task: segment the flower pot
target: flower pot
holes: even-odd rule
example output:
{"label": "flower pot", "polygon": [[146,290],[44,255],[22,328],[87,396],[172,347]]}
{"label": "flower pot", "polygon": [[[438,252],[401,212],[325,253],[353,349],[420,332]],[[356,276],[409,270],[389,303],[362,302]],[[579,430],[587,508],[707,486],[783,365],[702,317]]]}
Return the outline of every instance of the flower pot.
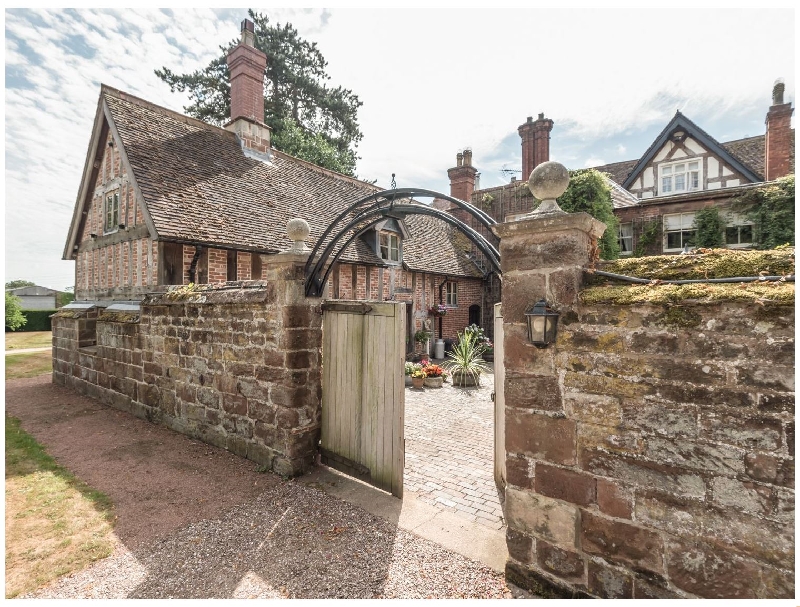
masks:
{"label": "flower pot", "polygon": [[477,378],[471,374],[458,370],[453,370],[452,377],[453,385],[457,387],[468,387],[480,385],[479,380],[479,375]]}
{"label": "flower pot", "polygon": [[416,378],[418,377],[411,377],[413,389],[414,388],[418,389],[422,389],[426,378],[422,377]]}
{"label": "flower pot", "polygon": [[424,380],[424,386],[432,388],[441,388],[443,384],[443,377],[439,376],[440,377],[426,377]]}
{"label": "flower pot", "polygon": [[404,376],[405,378],[405,386],[408,387],[412,386],[412,378],[409,376]]}
{"label": "flower pot", "polygon": [[494,359],[494,352],[489,353],[485,352],[482,356],[483,360],[487,361],[488,362],[492,362]]}

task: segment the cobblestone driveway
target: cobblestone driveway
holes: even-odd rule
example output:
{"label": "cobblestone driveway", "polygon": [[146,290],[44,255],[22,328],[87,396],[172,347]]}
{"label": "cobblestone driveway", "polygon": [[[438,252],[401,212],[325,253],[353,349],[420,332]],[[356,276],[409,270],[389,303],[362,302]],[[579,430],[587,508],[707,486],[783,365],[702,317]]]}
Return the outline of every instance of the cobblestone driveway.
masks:
{"label": "cobblestone driveway", "polygon": [[494,375],[482,376],[480,388],[457,388],[447,382],[441,389],[427,388],[423,391],[407,387],[405,395],[405,435],[406,439],[404,491],[414,492],[420,500],[456,513],[468,519],[494,529],[501,529],[504,524],[501,496],[495,484],[493,469],[494,430],[492,394]]}

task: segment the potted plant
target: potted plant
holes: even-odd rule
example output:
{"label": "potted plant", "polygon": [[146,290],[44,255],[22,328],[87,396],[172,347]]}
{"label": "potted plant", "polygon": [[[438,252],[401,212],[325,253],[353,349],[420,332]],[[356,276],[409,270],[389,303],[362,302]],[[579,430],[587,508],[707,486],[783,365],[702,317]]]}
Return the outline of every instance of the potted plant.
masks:
{"label": "potted plant", "polygon": [[424,372],[420,367],[420,369],[413,371],[411,375],[411,379],[413,388],[418,389],[423,389],[424,385],[425,377],[426,377]]}
{"label": "potted plant", "polygon": [[480,386],[480,374],[490,371],[481,358],[483,347],[477,343],[477,335],[473,332],[466,331],[459,334],[459,338],[448,355],[449,361],[445,363],[447,370],[451,373],[454,386]]}
{"label": "potted plant", "polygon": [[465,333],[469,333],[474,335],[477,346],[481,349],[481,353],[484,360],[489,361],[493,361],[494,349],[492,342],[485,334],[483,329],[475,324],[473,324],[465,328]]}
{"label": "potted plant", "polygon": [[421,369],[424,371],[426,377],[423,384],[427,387],[436,388],[441,388],[443,383],[444,369],[436,364],[428,364]]}
{"label": "potted plant", "polygon": [[410,362],[406,362],[404,367],[405,383],[406,386],[412,386],[412,377],[413,372],[417,370],[421,370],[422,366],[418,363]]}

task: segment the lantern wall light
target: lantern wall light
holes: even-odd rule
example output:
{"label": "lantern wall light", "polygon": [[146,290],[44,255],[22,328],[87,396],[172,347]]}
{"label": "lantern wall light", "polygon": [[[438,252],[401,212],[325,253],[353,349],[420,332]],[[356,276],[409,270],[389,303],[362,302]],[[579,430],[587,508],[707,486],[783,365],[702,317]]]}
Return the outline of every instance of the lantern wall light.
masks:
{"label": "lantern wall light", "polygon": [[556,342],[557,328],[559,313],[550,308],[545,300],[541,299],[530,309],[525,313],[528,331],[528,340],[538,348],[545,348],[550,344]]}

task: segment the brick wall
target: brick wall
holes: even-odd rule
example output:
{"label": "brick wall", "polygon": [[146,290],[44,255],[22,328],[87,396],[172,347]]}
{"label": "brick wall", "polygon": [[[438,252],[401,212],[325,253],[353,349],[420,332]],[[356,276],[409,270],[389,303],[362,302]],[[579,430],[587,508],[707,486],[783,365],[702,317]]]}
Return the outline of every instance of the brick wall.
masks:
{"label": "brick wall", "polygon": [[140,319],[126,314],[103,313],[96,325],[97,347],[78,348],[81,319],[70,317],[71,311],[59,312],[53,320],[54,348],[53,380],[114,406],[253,460],[281,474],[296,475],[312,466],[320,424],[321,388],[320,366],[321,316],[317,301],[295,299],[302,289],[302,268],[271,268],[270,282],[249,288],[222,291],[211,289],[186,300],[173,294],[149,296],[142,305]]}

